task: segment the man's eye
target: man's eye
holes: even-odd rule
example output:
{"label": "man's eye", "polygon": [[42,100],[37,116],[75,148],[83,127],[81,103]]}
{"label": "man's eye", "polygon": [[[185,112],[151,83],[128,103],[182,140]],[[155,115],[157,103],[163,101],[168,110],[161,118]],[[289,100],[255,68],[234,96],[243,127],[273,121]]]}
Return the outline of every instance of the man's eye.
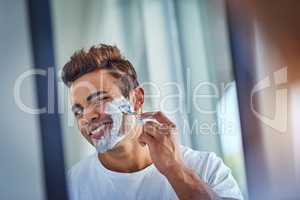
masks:
{"label": "man's eye", "polygon": [[101,101],[105,101],[111,98],[107,96],[104,97],[103,98],[102,96]]}
{"label": "man's eye", "polygon": [[80,118],[82,116],[82,112],[78,111],[76,111],[75,110],[74,115],[76,118]]}

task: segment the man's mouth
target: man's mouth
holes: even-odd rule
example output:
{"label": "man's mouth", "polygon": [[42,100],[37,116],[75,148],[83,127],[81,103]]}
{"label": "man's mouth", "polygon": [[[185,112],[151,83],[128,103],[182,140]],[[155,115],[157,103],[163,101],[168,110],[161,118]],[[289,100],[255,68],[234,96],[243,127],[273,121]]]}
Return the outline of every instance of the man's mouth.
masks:
{"label": "man's mouth", "polygon": [[89,132],[89,136],[93,139],[94,139],[98,140],[103,138],[105,133],[111,129],[112,127],[112,122],[110,121],[105,121],[107,122],[103,122],[99,124],[95,127]]}

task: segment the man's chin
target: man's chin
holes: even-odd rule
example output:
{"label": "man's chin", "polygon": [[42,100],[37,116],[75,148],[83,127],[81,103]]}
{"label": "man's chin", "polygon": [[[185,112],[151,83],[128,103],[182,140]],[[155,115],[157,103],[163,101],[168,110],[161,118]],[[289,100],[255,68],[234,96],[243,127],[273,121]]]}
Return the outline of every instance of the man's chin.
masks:
{"label": "man's chin", "polygon": [[[120,140],[120,141],[115,144],[115,146],[113,146],[113,148],[106,150],[108,151],[102,152],[104,153],[108,153],[117,152],[121,150],[122,151],[126,145],[127,144],[131,141],[130,140],[129,138],[125,136],[125,137]],[[94,147],[96,147],[95,145]]]}

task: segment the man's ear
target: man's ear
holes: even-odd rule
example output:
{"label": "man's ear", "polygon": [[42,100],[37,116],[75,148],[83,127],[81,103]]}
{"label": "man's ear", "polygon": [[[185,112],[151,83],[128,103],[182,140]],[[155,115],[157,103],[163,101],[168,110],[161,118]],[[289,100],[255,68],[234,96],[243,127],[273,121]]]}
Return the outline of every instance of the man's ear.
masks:
{"label": "man's ear", "polygon": [[137,112],[141,109],[144,103],[144,89],[141,87],[137,87],[133,89],[130,92],[129,97],[130,101],[134,107],[134,111]]}

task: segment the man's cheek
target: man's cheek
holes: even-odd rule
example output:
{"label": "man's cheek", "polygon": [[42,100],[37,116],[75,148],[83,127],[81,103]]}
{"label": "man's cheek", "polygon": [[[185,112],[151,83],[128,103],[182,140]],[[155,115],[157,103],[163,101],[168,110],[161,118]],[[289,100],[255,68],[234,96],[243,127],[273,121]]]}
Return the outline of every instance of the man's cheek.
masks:
{"label": "man's cheek", "polygon": [[86,128],[86,126],[84,126],[80,120],[76,119],[76,123],[77,127],[82,134],[85,130]]}
{"label": "man's cheek", "polygon": [[78,124],[78,128],[80,132],[84,137],[88,137],[88,133],[86,127],[82,126],[79,126]]}

